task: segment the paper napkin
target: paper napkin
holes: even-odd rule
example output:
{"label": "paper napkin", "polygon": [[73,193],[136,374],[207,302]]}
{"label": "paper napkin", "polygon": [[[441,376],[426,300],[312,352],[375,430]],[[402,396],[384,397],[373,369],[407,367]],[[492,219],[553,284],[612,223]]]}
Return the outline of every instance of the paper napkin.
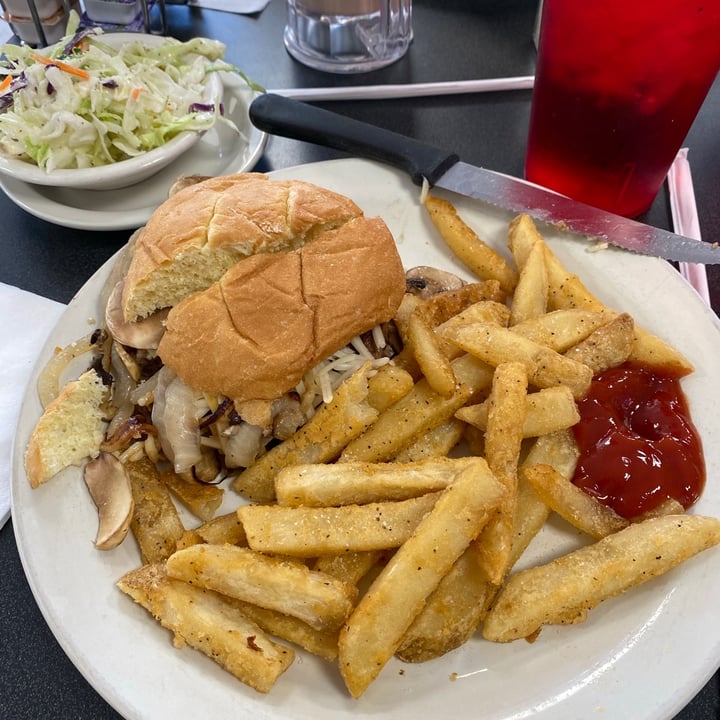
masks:
{"label": "paper napkin", "polygon": [[8,521],[10,510],[11,449],[23,395],[38,356],[50,332],[65,309],[64,305],[5,284],[0,283],[0,381],[0,528]]}

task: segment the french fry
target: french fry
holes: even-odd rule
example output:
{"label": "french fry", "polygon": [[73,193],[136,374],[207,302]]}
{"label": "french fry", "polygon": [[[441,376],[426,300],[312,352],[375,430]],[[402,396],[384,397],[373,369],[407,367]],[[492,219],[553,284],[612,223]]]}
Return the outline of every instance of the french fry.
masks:
{"label": "french fry", "polygon": [[668,498],[655,508],[647,511],[638,517],[632,518],[632,522],[638,522],[655,517],[672,514],[683,514],[686,510],[680,502],[672,498]]}
{"label": "french fry", "polygon": [[488,419],[485,437],[485,456],[490,470],[504,488],[504,493],[500,504],[474,544],[479,564],[491,583],[499,585],[509,569],[511,551],[513,539],[513,524],[517,499],[517,476],[523,433],[524,418],[526,409],[527,375],[523,363],[503,363],[496,368],[489,400]]}
{"label": "french fry", "polygon": [[337,388],[331,402],[322,406],[309,421],[290,438],[272,448],[236,478],[232,484],[233,490],[255,502],[272,502],[275,498],[274,477],[283,467],[297,463],[326,462],[335,458],[350,440],[358,436],[375,421],[379,413],[368,404],[368,373],[371,367],[367,363]]}
{"label": "french fry", "polygon": [[198,544],[178,551],[167,560],[167,576],[240,600],[296,617],[317,630],[326,631],[338,628],[349,615],[357,595],[357,588],[325,574],[311,571],[303,564],[265,555],[238,546]]}
{"label": "french fry", "polygon": [[450,362],[461,354],[451,343],[444,342],[441,334],[435,331],[439,326],[464,320],[457,315],[464,313],[471,307],[476,308],[481,304],[493,318],[498,314],[496,308],[506,307],[500,304],[504,297],[496,280],[488,280],[480,283],[469,283],[457,290],[453,290],[435,295],[422,305],[416,308],[408,320],[407,331],[407,348],[415,357],[419,369],[435,392],[447,397],[453,393],[456,381]]}
{"label": "french fry", "polygon": [[526,369],[530,383],[540,388],[562,385],[568,386],[576,399],[581,399],[586,393],[592,379],[592,370],[585,365],[570,359],[550,349],[516,334],[512,330],[485,323],[477,323],[472,325],[446,330],[446,337],[477,358],[493,366],[512,361],[522,362]]}
{"label": "french fry", "polygon": [[[446,328],[459,326],[475,322],[488,322],[507,326],[510,316],[510,311],[508,307],[498,302],[490,300],[485,300],[476,302],[433,328],[436,336],[440,351],[447,358],[451,361],[456,359],[462,355],[463,351],[455,345],[444,338],[444,332]],[[422,377],[422,372],[417,362],[411,345],[407,345],[393,360],[395,365],[403,368],[417,380]]]}
{"label": "french fry", "polygon": [[532,247],[524,263],[520,268],[520,272],[511,303],[511,325],[542,315],[546,312],[548,293],[548,284],[545,260],[544,243],[536,242]]}
{"label": "french fry", "polygon": [[405,370],[393,364],[385,364],[377,372],[368,379],[368,392],[367,401],[370,406],[379,412],[383,412],[412,389],[414,382],[412,375]]}
{"label": "french fry", "polygon": [[417,439],[401,450],[394,457],[394,462],[416,462],[421,460],[447,456],[451,451],[462,439],[464,423],[455,418],[451,419],[437,427],[429,430],[421,437]]}
{"label": "french fry", "polygon": [[162,625],[173,633],[175,647],[187,644],[203,653],[240,680],[261,693],[269,692],[279,677],[293,662],[295,655],[293,649],[271,641],[258,625],[245,617],[230,601],[215,593],[168,577],[163,565],[149,565],[128,573],[119,580],[118,587],[151,613]]}
{"label": "french fry", "polygon": [[479,279],[496,279],[505,292],[512,292],[517,281],[517,272],[499,253],[484,242],[460,217],[451,203],[439,197],[428,195],[425,202],[426,208],[433,223],[438,230],[441,237],[454,253]]}
{"label": "french fry", "polygon": [[[526,398],[526,411],[523,427],[523,437],[528,438],[547,434],[571,427],[577,423],[580,418],[576,403],[570,390],[565,386],[556,386],[528,394]],[[463,407],[456,412],[455,416],[461,420],[483,430],[487,428],[488,400],[482,403]]]}
{"label": "french fry", "polygon": [[383,555],[383,551],[367,551],[365,552],[349,552],[338,555],[329,556],[327,555],[317,558],[313,567],[314,570],[328,574],[352,585],[357,585],[360,581],[379,561]]}
{"label": "french fry", "polygon": [[241,522],[234,511],[212,519],[194,529],[194,532],[200,537],[202,541],[211,544],[218,544],[247,545],[247,540]]}
{"label": "french fry", "polygon": [[528,452],[523,462],[525,466],[540,464],[550,465],[566,479],[570,480],[574,475],[579,453],[572,431],[568,429],[559,431],[538,437]]}
{"label": "french fry", "polygon": [[576,486],[549,465],[533,465],[523,469],[524,476],[534,488],[542,500],[555,512],[575,527],[595,539],[599,539],[627,527],[629,522],[614,511]]}
{"label": "french fry", "polygon": [[578,456],[578,450],[571,431],[565,430],[538,437],[533,443],[518,470],[518,494],[513,525],[514,532],[509,564],[512,568],[544,525],[550,513],[550,509],[526,478],[525,468],[540,464],[549,464],[563,477],[569,481],[573,476]]}
{"label": "french fry", "polygon": [[126,463],[126,467],[131,483],[135,508],[130,527],[139,545],[143,564],[150,564],[163,561],[175,551],[178,542],[183,537],[185,530],[167,487],[162,481],[155,465],[146,456],[136,461]]}
{"label": "french fry", "polygon": [[533,247],[537,244],[545,244],[545,241],[531,217],[525,214],[519,214],[510,221],[508,228],[508,245],[518,268],[522,268],[525,265]]}
{"label": "french fry", "polygon": [[[568,271],[546,243],[545,248],[549,290],[548,309],[577,308],[606,312],[610,309],[593,295],[576,275]],[[636,362],[665,370],[681,376],[693,372],[693,366],[683,354],[665,341],[642,328],[635,325],[635,341],[630,359]],[[542,238],[535,227],[533,220],[528,215],[519,215],[510,224],[509,234],[511,246],[526,248],[534,241]]]}
{"label": "french fry", "polygon": [[194,530],[186,530],[176,543],[175,549],[182,549],[186,547],[204,542],[200,535]]}
{"label": "french fry", "polygon": [[200,482],[188,476],[179,474],[170,469],[161,473],[161,479],[179,501],[197,517],[205,521],[210,521],[221,504],[224,496],[224,490],[218,486]]}
{"label": "french fry", "polygon": [[[478,564],[474,547],[471,545],[455,564],[428,599],[427,603],[408,630],[397,653],[398,657],[407,662],[423,662],[445,654],[466,642],[479,626],[499,588],[491,583]],[[521,466],[518,476],[517,497],[513,522],[513,535],[509,564],[512,568],[548,519],[550,510],[524,476]],[[574,470],[575,448],[563,432],[538,438],[529,452],[525,463],[553,459],[570,476]]]}
{"label": "french fry", "polygon": [[520,571],[509,579],[494,603],[483,624],[483,636],[488,640],[503,642],[534,636],[543,625],[566,622],[569,616],[593,609],[600,603],[664,573],[696,554],[720,543],[720,519],[691,515],[667,515],[631,525],[592,544],[557,558],[546,564]]}
{"label": "french fry", "polygon": [[459,384],[450,398],[444,398],[433,391],[425,379],[416,383],[412,390],[386,411],[363,433],[347,444],[340,456],[340,462],[356,461],[379,462],[391,459],[402,449],[419,438],[428,431],[448,421],[459,407],[463,405],[476,393],[489,386],[492,378],[492,369],[484,363],[468,355],[464,355],[452,362],[454,372]]}
{"label": "french fry", "polygon": [[513,325],[511,331],[559,353],[563,353],[584,340],[593,332],[605,324],[612,318],[612,314],[608,312],[585,310],[577,308],[566,308],[568,309],[555,310]]}
{"label": "french fry", "polygon": [[362,598],[341,630],[339,644],[339,664],[341,673],[352,696],[358,698],[363,694],[398,648],[407,629],[421,610],[427,598],[487,521],[492,509],[501,499],[503,490],[485,464],[466,469],[442,494],[433,509],[423,520],[412,535],[393,556]]}
{"label": "french fry", "polygon": [[566,352],[565,355],[590,367],[595,376],[605,370],[618,366],[628,360],[632,353],[635,341],[634,322],[631,316],[626,313],[622,313],[591,333],[587,338]]}
{"label": "french fry", "polygon": [[340,463],[332,465],[320,464],[295,465],[282,470],[276,478],[276,495],[279,505],[315,507],[363,504],[402,500],[445,489],[459,471],[476,462],[476,459],[467,457],[453,459],[443,457],[410,463],[366,463],[362,462]]}
{"label": "french fry", "polygon": [[306,558],[350,552],[358,552],[399,547],[411,534],[424,515],[433,507],[438,497],[438,493],[429,493],[409,500],[337,507],[290,507],[262,505],[241,506],[237,511],[245,529],[250,547],[259,552]]}
{"label": "french fry", "polygon": [[408,345],[429,385],[436,392],[444,397],[450,397],[453,393],[457,383],[450,360],[441,352],[440,343],[432,328],[421,314],[416,311],[410,317],[408,323]]}
{"label": "french fry", "polygon": [[419,663],[439,657],[464,644],[476,631],[482,619],[485,607],[493,592],[493,587],[478,564],[475,551],[469,548],[458,559],[448,573],[444,576],[404,635],[395,655],[405,662]]}
{"label": "french fry", "polygon": [[421,305],[415,308],[413,314],[419,315],[427,322],[430,327],[434,328],[448,321],[470,307],[482,302],[488,302],[499,305],[503,304],[506,298],[506,293],[500,289],[500,284],[495,280],[486,280],[484,281],[467,283],[457,289],[439,293],[430,297]]}
{"label": "french fry", "polygon": [[410,293],[405,293],[396,313],[393,318],[404,345],[407,341],[407,329],[409,318],[417,308],[422,306],[425,301],[417,295]]}
{"label": "french fry", "polygon": [[550,514],[550,508],[543,501],[533,487],[527,480],[523,469],[525,464],[521,464],[518,473],[517,497],[513,522],[513,534],[508,566],[512,569],[535,537],[542,529]]}
{"label": "french fry", "polygon": [[319,631],[295,617],[283,613],[231,598],[227,598],[228,602],[238,609],[242,614],[270,635],[298,646],[303,649],[328,661],[333,661],[337,658],[339,630]]}

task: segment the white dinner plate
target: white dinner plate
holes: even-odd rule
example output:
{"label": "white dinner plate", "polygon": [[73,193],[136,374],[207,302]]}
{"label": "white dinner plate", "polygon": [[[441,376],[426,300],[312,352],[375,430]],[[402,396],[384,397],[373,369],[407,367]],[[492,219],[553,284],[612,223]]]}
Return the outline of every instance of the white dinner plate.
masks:
{"label": "white dinner plate", "polygon": [[[267,696],[250,690],[197,651],[173,648],[170,634],[114,586],[120,576],[140,563],[133,539],[105,554],[93,548],[97,514],[76,468],[31,491],[21,461],[28,437],[41,412],[35,388],[37,373],[56,347],[88,333],[88,318],[100,318],[99,295],[109,264],[92,277],[72,302],[43,350],[23,404],[15,446],[12,492],[14,527],[23,564],[40,609],[65,651],[91,684],[125,717],[135,719],[250,718],[304,720],[332,720],[389,717],[396,719],[437,718],[500,720],[570,720],[593,717],[640,720],[671,718],[704,684],[720,663],[720,549],[711,549],[678,568],[594,609],[582,625],[545,628],[534,643],[491,644],[478,637],[442,658],[422,664],[389,663],[360,700],[351,700],[334,665],[298,651],[298,658]],[[720,495],[715,488],[720,462],[719,388],[716,361],[720,354],[720,325],[698,296],[667,263],[613,249],[590,253],[585,241],[553,231],[547,241],[570,270],[579,273],[591,291],[615,308],[630,311],[640,324],[681,348],[697,369],[682,382],[707,453],[708,488],[692,512],[720,516]],[[419,190],[400,172],[361,160],[339,160],[273,172],[276,177],[306,179],[351,196],[369,215],[382,215],[393,232],[406,266],[426,264],[464,272],[438,239],[419,202]],[[462,216],[491,244],[504,250],[508,215],[452,195]],[[553,520],[530,545],[527,563],[549,557],[580,542],[577,532]],[[239,502],[229,491],[222,511],[229,511]]]}
{"label": "white dinner plate", "polygon": [[256,93],[248,88],[242,80],[228,73],[221,73],[225,89],[223,102],[226,116],[234,122],[240,132],[239,134],[226,124],[218,123],[203,135],[195,145],[178,159],[146,180],[130,187],[113,190],[98,191],[71,189],[30,184],[7,176],[0,176],[0,187],[17,205],[36,217],[70,228],[94,230],[115,230],[132,229],[142,226],[158,206],[167,198],[169,189],[178,176],[185,174],[224,175],[251,170],[264,151],[267,136],[251,124],[248,113],[249,106]]}

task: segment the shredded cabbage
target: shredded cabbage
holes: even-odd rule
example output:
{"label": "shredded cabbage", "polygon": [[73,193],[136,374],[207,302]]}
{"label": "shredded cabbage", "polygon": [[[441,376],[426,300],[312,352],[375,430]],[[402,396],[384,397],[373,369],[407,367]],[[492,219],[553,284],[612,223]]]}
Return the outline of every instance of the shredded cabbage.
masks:
{"label": "shredded cabbage", "polygon": [[102,29],[96,28],[77,32],[77,17],[71,17],[66,36],[52,46],[38,51],[26,46],[4,45],[0,49],[5,59],[0,65],[11,78],[0,95],[0,151],[9,156],[33,163],[47,170],[85,168],[115,163],[159,147],[185,130],[204,131],[222,119],[222,107],[205,98],[205,81],[208,74],[222,70],[238,73],[253,89],[262,90],[236,68],[222,60],[225,50],[224,43],[204,38],[195,38],[186,42],[166,37],[157,47],[146,46],[140,38],[116,48],[104,41]]}

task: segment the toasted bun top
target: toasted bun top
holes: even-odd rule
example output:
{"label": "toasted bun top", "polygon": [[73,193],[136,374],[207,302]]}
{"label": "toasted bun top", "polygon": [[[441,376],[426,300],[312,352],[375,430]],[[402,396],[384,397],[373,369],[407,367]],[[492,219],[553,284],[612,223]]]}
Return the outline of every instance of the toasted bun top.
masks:
{"label": "toasted bun top", "polygon": [[127,321],[135,321],[163,308],[173,306],[192,293],[206,288],[222,276],[239,259],[255,254],[295,249],[325,230],[337,227],[362,213],[359,207],[348,198],[310,183],[296,180],[273,180],[261,173],[246,173],[208,179],[185,188],[174,194],[156,210],[138,236],[126,278],[122,298],[123,315]]}
{"label": "toasted bun top", "polygon": [[237,401],[258,399],[273,400],[295,387],[309,369],[345,345],[355,336],[394,316],[405,291],[404,270],[392,235],[381,219],[360,217],[326,233],[296,251],[251,256],[237,263],[213,286],[184,300],[170,312],[165,333],[157,351],[161,359],[187,383],[198,390],[227,396]]}

